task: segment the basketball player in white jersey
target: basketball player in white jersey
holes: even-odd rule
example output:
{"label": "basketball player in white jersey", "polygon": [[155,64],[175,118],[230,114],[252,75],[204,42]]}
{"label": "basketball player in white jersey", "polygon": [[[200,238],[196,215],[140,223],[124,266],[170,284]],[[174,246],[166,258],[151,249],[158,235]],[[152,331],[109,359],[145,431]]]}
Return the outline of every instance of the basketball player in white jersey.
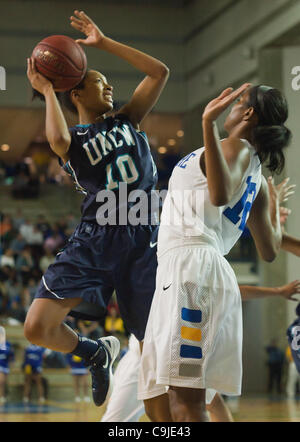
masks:
{"label": "basketball player in white jersey", "polygon": [[[145,413],[144,402],[137,399],[138,383],[138,375],[140,366],[141,356],[140,348],[138,340],[131,334],[129,341],[129,349],[119,362],[114,375],[114,386],[112,394],[107,404],[105,412],[100,422],[138,422]],[[300,293],[300,280],[296,280],[280,287],[260,287],[239,285],[242,300],[261,299],[268,297],[282,297],[287,300],[298,301],[294,296]],[[210,420],[214,422],[228,422],[233,420],[230,410],[219,393],[214,390],[206,390],[206,407],[209,412]]]}
{"label": "basketball player in white jersey", "polygon": [[[144,341],[139,382],[139,399],[144,399],[146,411],[151,420],[196,421],[208,421],[205,403],[206,389],[214,389],[224,395],[239,395],[241,391],[242,367],[242,315],[240,291],[232,268],[223,256],[227,254],[239,238],[247,222],[261,258],[267,261],[274,260],[280,248],[282,237],[280,222],[279,197],[272,182],[267,183],[261,172],[261,163],[268,161],[267,165],[272,173],[281,171],[284,165],[283,148],[289,144],[290,132],[284,125],[288,115],[287,103],[278,90],[268,87],[245,84],[235,91],[229,88],[206,106],[202,119],[204,147],[191,153],[176,165],[169,182],[168,193],[163,206],[158,241],[158,265],[155,291]],[[238,98],[224,124],[229,137],[221,142],[217,132],[215,120],[229,105]],[[162,417],[162,410],[156,405],[168,401],[170,414]]]}

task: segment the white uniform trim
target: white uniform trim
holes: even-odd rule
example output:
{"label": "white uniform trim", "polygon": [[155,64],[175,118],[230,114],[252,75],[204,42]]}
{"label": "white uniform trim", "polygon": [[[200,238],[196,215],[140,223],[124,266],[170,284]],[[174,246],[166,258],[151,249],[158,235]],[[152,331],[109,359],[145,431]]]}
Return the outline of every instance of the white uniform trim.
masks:
{"label": "white uniform trim", "polygon": [[57,294],[50,290],[46,283],[44,276],[43,275],[42,280],[44,285],[47,291],[48,291],[56,297],[56,298],[61,299],[66,299],[57,295]]}

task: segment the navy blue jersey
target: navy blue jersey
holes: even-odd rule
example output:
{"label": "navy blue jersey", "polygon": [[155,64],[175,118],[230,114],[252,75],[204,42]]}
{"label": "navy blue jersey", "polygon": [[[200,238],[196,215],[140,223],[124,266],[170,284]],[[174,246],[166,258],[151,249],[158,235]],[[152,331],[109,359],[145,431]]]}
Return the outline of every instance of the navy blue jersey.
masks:
{"label": "navy blue jersey", "polygon": [[287,335],[289,344],[291,351],[292,356],[296,366],[298,372],[300,373],[300,302],[296,308],[296,312],[298,316],[294,321],[289,327],[287,330]]}
{"label": "navy blue jersey", "polygon": [[131,123],[126,115],[119,114],[114,117],[108,117],[102,122],[85,125],[77,125],[69,129],[71,134],[71,144],[68,152],[70,160],[63,166],[65,171],[71,175],[78,189],[86,195],[81,208],[83,221],[96,221],[100,224],[128,225],[127,217],[132,207],[140,206],[139,224],[155,224],[157,214],[151,217],[150,208],[155,205],[153,201],[154,191],[157,181],[157,171],[150,150],[146,134],[142,131],[136,130]]}

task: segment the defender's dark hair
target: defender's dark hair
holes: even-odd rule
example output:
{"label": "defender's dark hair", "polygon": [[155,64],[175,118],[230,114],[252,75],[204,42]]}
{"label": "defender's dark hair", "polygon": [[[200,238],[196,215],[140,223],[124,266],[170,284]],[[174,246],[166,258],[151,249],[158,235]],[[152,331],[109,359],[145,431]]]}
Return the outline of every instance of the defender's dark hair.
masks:
{"label": "defender's dark hair", "polygon": [[[77,109],[75,105],[73,103],[71,99],[71,92],[76,89],[83,89],[84,87],[84,83],[86,76],[86,74],[84,77],[79,84],[78,84],[73,88],[67,91],[63,92],[56,92],[56,95],[60,103],[67,109],[73,113],[77,114]],[[36,99],[37,98],[41,100],[41,101],[45,101],[44,97],[45,96],[34,89],[32,89],[32,100]]]}
{"label": "defender's dark hair", "polygon": [[284,124],[288,117],[288,106],[286,100],[278,89],[262,85],[258,85],[251,88],[249,92],[249,99],[247,105],[253,107],[258,117],[258,123],[252,132],[252,143],[262,164],[268,161],[267,168],[273,173],[280,174],[284,167],[285,161],[283,149],[288,146],[291,140],[291,132]]}

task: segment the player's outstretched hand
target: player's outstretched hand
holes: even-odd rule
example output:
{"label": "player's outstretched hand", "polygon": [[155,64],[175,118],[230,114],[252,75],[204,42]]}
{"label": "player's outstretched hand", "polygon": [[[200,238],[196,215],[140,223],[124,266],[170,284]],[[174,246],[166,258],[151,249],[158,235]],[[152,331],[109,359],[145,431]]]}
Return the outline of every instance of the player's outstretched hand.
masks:
{"label": "player's outstretched hand", "polygon": [[300,293],[300,280],[296,280],[294,281],[278,288],[280,296],[281,296],[288,300],[299,301],[300,300],[292,296]]}
{"label": "player's outstretched hand", "polygon": [[291,213],[291,210],[282,206],[281,205],[279,209],[280,211],[280,222],[282,230],[283,232],[284,230],[284,224],[285,224],[288,217]]}
{"label": "player's outstretched hand", "polygon": [[294,189],[297,185],[288,185],[289,179],[291,178],[287,178],[277,185],[274,184],[274,178],[270,176],[267,181],[268,185],[270,199],[274,201],[275,200],[277,200],[279,204],[288,201],[289,197],[293,194],[294,194]]}
{"label": "player's outstretched hand", "polygon": [[280,183],[276,186],[277,190],[279,194],[279,203],[282,203],[288,201],[289,197],[295,193],[295,189],[296,185],[288,185],[290,179],[289,177],[285,179]]}
{"label": "player's outstretched hand", "polygon": [[71,23],[70,23],[72,27],[86,35],[86,39],[77,39],[76,42],[87,46],[91,46],[95,47],[100,48],[102,42],[105,37],[103,33],[93,21],[90,17],[89,17],[82,11],[74,10],[74,16],[70,16]]}
{"label": "player's outstretched hand", "polygon": [[52,83],[48,79],[38,72],[35,66],[35,62],[33,58],[31,57],[32,58],[27,58],[27,76],[33,88],[34,89],[40,93],[44,95],[46,90],[46,89],[50,88],[54,88],[53,87]]}
{"label": "player's outstretched hand", "polygon": [[236,90],[234,91],[232,87],[227,88],[216,98],[209,102],[204,111],[202,117],[203,121],[215,121],[221,113],[241,95],[251,84],[249,83],[245,83]]}

